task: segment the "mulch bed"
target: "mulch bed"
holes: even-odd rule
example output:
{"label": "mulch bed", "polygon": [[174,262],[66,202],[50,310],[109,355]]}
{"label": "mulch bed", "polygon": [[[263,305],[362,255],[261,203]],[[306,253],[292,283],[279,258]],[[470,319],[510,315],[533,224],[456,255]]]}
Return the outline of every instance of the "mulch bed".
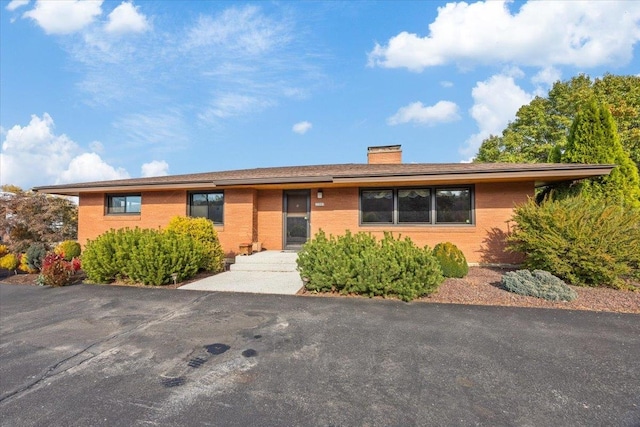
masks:
{"label": "mulch bed", "polygon": [[[501,284],[502,274],[508,270],[480,267],[471,267],[467,276],[462,279],[447,279],[442,283],[437,292],[427,297],[421,298],[415,301],[430,303],[445,303],[475,305],[508,306],[583,310],[640,314],[640,291],[620,290],[608,288],[591,288],[571,286],[578,294],[578,298],[571,302],[554,302],[532,297],[521,296],[505,290]],[[36,285],[37,274],[15,274],[0,270],[0,282],[21,285]],[[160,286],[165,289],[173,289],[194,281],[210,276],[210,273],[200,273],[193,278],[176,285],[171,284]],[[362,297],[353,295],[346,296],[336,293],[314,294],[303,289],[297,294],[310,296],[333,297]],[[117,282],[111,285],[144,287],[146,285]],[[78,283],[82,281],[83,277],[79,276],[73,283]]]}

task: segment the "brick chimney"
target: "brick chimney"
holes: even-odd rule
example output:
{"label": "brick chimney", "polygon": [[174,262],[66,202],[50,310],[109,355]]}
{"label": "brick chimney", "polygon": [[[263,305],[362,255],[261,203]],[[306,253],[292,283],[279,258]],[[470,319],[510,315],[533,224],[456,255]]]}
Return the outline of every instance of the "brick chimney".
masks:
{"label": "brick chimney", "polygon": [[376,146],[368,147],[368,151],[367,156],[368,164],[402,164],[402,154],[401,145],[391,145],[389,146]]}

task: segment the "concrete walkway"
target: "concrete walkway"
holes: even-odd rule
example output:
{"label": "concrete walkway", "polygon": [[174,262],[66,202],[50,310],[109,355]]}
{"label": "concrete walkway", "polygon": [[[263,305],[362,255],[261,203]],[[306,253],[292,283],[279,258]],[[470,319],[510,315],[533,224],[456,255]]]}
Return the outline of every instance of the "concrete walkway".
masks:
{"label": "concrete walkway", "polygon": [[303,283],[296,269],[297,252],[264,251],[248,256],[236,256],[236,263],[231,266],[230,271],[211,276],[201,280],[190,283],[179,288],[183,290],[197,290],[227,292],[237,292],[267,294],[295,295],[302,287]]}

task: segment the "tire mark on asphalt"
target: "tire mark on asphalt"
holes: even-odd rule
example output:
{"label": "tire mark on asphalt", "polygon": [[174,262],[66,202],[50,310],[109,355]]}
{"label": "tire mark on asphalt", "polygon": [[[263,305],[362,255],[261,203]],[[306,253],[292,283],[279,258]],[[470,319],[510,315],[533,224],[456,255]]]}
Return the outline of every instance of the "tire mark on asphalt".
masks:
{"label": "tire mark on asphalt", "polygon": [[37,389],[46,380],[55,378],[63,375],[71,369],[82,365],[86,362],[111,351],[114,347],[100,351],[96,353],[90,353],[90,356],[70,365],[61,370],[57,369],[66,363],[69,362],[87,352],[91,349],[122,337],[137,331],[143,330],[150,326],[170,320],[183,314],[189,306],[194,305],[211,294],[203,294],[186,303],[180,308],[154,319],[150,319],[123,331],[119,332],[108,337],[94,342],[71,355],[59,361],[45,370],[42,374],[32,381],[25,385],[0,397],[0,405],[5,404],[25,394]]}

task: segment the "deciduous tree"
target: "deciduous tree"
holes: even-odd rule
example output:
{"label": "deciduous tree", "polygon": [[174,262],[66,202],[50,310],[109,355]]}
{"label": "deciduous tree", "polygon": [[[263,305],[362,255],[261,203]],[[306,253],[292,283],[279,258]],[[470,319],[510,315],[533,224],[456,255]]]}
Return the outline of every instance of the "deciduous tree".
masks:
{"label": "deciduous tree", "polygon": [[66,198],[50,196],[39,193],[25,192],[14,186],[2,186],[3,193],[0,199],[0,227],[1,233],[13,252],[17,253],[24,252],[33,242],[41,242],[48,246],[52,246],[59,242],[66,240],[75,240],[77,236],[77,224],[78,212],[77,205]]}
{"label": "deciduous tree", "polygon": [[527,163],[546,162],[554,149],[561,150],[565,148],[571,125],[580,107],[592,99],[606,105],[614,118],[622,145],[636,165],[640,165],[640,76],[619,76],[607,74],[603,77],[593,80],[585,75],[579,75],[567,81],[555,83],[546,97],[536,97],[528,104],[520,108],[514,121],[510,123],[500,136],[492,135],[483,142],[476,157],[476,162],[523,162]]}

